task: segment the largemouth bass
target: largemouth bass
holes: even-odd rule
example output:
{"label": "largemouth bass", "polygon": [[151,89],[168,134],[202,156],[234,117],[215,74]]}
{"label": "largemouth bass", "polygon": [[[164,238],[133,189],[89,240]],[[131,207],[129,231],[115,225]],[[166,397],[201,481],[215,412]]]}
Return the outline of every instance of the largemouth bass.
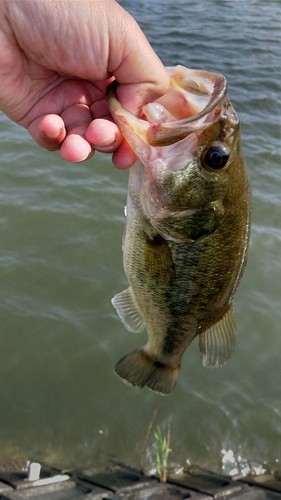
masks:
{"label": "largemouth bass", "polygon": [[226,363],[234,353],[236,338],[233,299],[247,260],[250,224],[250,185],[241,149],[239,120],[226,94],[226,79],[221,75],[177,66],[166,70],[170,73],[170,87],[167,93],[157,101],[142,108],[142,115],[138,117],[122,107],[117,97],[118,82],[111,83],[107,90],[107,98],[112,116],[139,160],[130,170],[127,206],[127,220],[123,240],[124,268],[130,287],[114,297],[112,302],[126,328],[135,333],[147,328],[148,340],[146,345],[123,357],[115,366],[115,371],[128,385],[140,387],[146,386],[161,394],[168,394],[176,383],[184,352],[194,338],[198,336],[202,363],[206,367],[217,367]]}

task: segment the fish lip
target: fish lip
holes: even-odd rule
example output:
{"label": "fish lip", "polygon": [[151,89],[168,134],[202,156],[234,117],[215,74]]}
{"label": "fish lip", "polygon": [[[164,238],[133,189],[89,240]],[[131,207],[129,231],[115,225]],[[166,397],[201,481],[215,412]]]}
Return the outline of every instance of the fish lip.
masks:
{"label": "fish lip", "polygon": [[[222,75],[216,74],[217,79],[214,88],[211,98],[207,106],[198,113],[187,118],[170,122],[166,122],[161,124],[151,124],[146,134],[147,142],[152,146],[161,146],[170,145],[181,140],[191,133],[203,130],[205,128],[210,125],[210,121],[205,124],[199,121],[210,114],[225,98],[227,90],[227,83],[226,78]],[[220,110],[218,110],[217,114],[212,118],[212,124],[220,118]]]}
{"label": "fish lip", "polygon": [[[126,113],[126,116],[138,121],[142,130],[141,136],[145,139],[149,146],[159,147],[164,146],[168,146],[181,140],[193,132],[197,132],[206,128],[210,125],[210,121],[202,122],[202,119],[214,112],[211,120],[212,124],[220,118],[221,108],[215,112],[215,108],[219,106],[223,101],[226,95],[227,89],[227,83],[226,79],[223,75],[216,73],[211,73],[201,70],[187,70],[196,75],[198,73],[210,82],[214,84],[212,93],[209,101],[205,107],[197,113],[184,119],[172,121],[168,121],[160,124],[147,121],[137,117],[132,113],[122,106],[117,97],[117,90],[119,83],[115,80],[109,84],[106,90],[106,96],[107,102],[114,118],[114,107],[111,102],[117,103],[118,107],[118,114]],[[169,73],[175,68],[167,68]],[[194,79],[196,84],[196,77]]]}

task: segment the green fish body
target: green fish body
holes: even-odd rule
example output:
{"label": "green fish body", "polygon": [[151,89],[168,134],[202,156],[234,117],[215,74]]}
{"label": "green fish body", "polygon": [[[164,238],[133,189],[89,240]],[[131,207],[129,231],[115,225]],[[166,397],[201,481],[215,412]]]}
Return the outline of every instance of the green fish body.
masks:
{"label": "green fish body", "polygon": [[238,118],[226,95],[226,82],[223,76],[178,66],[170,69],[171,86],[167,94],[156,102],[143,108],[143,116],[139,119],[122,107],[116,96],[116,81],[108,87],[107,96],[113,118],[139,159],[130,171],[127,206],[127,221],[123,241],[124,268],[129,284],[129,288],[115,296],[112,302],[127,329],[136,333],[147,328],[148,340],[146,345],[123,357],[115,366],[115,372],[128,384],[139,387],[147,386],[158,393],[167,394],[173,389],[177,379],[183,354],[194,338],[198,336],[202,363],[207,367],[217,367],[226,363],[235,351],[236,331],[233,307],[233,299],[246,263],[249,243],[251,194],[249,180],[242,153]]}

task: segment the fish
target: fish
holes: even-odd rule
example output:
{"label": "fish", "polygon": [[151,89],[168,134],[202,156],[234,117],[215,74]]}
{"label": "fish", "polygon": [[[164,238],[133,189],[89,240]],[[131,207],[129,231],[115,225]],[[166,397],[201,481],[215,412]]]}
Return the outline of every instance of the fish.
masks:
{"label": "fish", "polygon": [[204,367],[219,367],[227,363],[234,353],[236,341],[236,324],[234,314],[233,300],[247,261],[250,235],[251,203],[251,186],[242,152],[239,119],[227,96],[227,81],[223,75],[202,70],[189,69],[179,65],[166,68],[170,77],[170,87],[166,94],[154,102],[144,106],[138,116],[124,108],[118,100],[118,82],[114,81],[107,87],[106,96],[111,115],[137,157],[137,161],[130,170],[126,211],[126,224],[122,242],[124,270],[130,287],[113,297],[112,303],[124,325],[129,331],[137,333],[147,329],[148,340],[145,345],[124,356],[115,364],[114,371],[124,382],[134,387],[147,387],[159,394],[166,395],[174,388],[181,368],[183,354],[193,340],[198,336],[201,361]]}

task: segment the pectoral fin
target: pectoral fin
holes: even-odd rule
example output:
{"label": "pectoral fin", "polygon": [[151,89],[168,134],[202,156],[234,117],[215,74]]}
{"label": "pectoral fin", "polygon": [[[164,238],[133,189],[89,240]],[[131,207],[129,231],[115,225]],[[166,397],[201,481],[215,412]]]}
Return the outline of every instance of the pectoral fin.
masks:
{"label": "pectoral fin", "polygon": [[163,286],[167,285],[170,281],[174,279],[175,273],[175,267],[172,259],[172,255],[167,241],[159,233],[151,237],[144,233],[145,242],[143,259],[144,267],[146,271],[150,277],[151,281],[157,282],[158,286],[164,285]]}
{"label": "pectoral fin", "polygon": [[131,287],[118,294],[114,296],[111,301],[113,305],[117,311],[120,318],[127,329],[132,332],[137,333],[142,331],[145,327],[145,323],[143,317],[141,313],[135,304],[132,294]]}
{"label": "pectoral fin", "polygon": [[227,363],[232,356],[235,349],[236,339],[236,328],[233,305],[231,304],[230,306],[221,318],[213,325],[201,334],[199,336],[199,345],[201,356],[201,360],[204,367],[218,367]]}

